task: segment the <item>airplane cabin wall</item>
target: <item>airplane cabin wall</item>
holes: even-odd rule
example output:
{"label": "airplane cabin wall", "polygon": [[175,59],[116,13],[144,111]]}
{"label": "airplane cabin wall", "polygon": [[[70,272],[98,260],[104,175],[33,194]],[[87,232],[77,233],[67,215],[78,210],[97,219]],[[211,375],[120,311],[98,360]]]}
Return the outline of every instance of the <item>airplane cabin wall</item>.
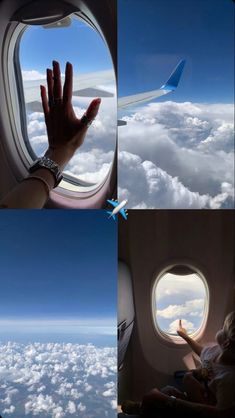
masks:
{"label": "airplane cabin wall", "polygon": [[178,262],[181,264],[185,262],[199,269],[206,279],[209,288],[210,300],[208,319],[204,333],[199,343],[213,342],[217,331],[222,326],[224,318],[228,312],[234,309],[234,250],[234,211],[150,211],[129,211],[128,222],[119,221],[119,257],[130,267],[132,275],[136,320],[134,330],[129,347],[129,357],[132,361],[125,365],[126,369],[122,371],[121,381],[131,379],[128,392],[122,393],[122,398],[138,399],[147,391],[154,387],[161,387],[170,383],[174,371],[186,369],[183,357],[190,354],[189,348],[185,345],[167,344],[155,331],[152,318],[151,291],[154,282],[159,273],[167,266]]}

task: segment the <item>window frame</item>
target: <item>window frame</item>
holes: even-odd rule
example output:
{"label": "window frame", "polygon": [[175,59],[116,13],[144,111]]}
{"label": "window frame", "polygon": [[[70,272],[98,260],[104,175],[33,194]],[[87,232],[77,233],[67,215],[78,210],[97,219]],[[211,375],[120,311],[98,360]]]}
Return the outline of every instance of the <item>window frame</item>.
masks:
{"label": "window frame", "polygon": [[206,297],[204,311],[204,315],[200,327],[194,332],[189,336],[196,341],[200,340],[204,334],[208,319],[210,303],[210,296],[209,287],[204,272],[203,274],[201,268],[196,267],[195,263],[187,262],[180,260],[178,260],[172,264],[168,263],[165,267],[160,269],[157,274],[154,275],[153,281],[151,289],[151,313],[152,323],[154,330],[156,336],[166,343],[171,345],[178,346],[185,346],[187,343],[180,336],[176,335],[171,335],[168,333],[163,331],[158,324],[157,319],[157,315],[155,315],[156,307],[156,302],[155,298],[156,290],[159,282],[168,271],[177,266],[183,265],[191,269],[194,273],[198,275],[204,285]]}
{"label": "window frame", "polygon": [[[33,162],[37,157],[32,148],[29,141],[27,130],[26,108],[24,98],[23,84],[20,64],[19,59],[19,47],[22,36],[28,25],[20,22],[10,22],[5,33],[5,39],[3,51],[2,71],[7,105],[7,110],[11,135],[8,135],[6,143],[4,144],[6,153],[16,180],[18,183],[29,174],[28,169]],[[50,192],[49,207],[73,208],[99,208],[103,206],[106,199],[112,196],[116,181],[117,135],[117,127],[116,134],[113,159],[108,172],[102,181],[92,186],[82,186],[82,179],[80,184],[70,178],[65,173],[64,178],[58,187]],[[113,67],[115,78],[116,90],[117,92],[117,80],[114,61],[110,48],[102,31],[95,22],[95,17],[93,21],[82,12],[70,13],[92,28],[97,31],[97,35],[102,38],[108,50]]]}

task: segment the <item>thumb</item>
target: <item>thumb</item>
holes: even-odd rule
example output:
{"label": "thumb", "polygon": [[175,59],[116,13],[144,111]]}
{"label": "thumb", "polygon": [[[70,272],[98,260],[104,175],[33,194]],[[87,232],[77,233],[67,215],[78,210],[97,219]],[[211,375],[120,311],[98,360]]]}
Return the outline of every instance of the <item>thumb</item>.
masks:
{"label": "thumb", "polygon": [[90,120],[92,120],[97,116],[99,109],[101,101],[100,97],[92,101],[88,107],[86,113],[87,118]]}

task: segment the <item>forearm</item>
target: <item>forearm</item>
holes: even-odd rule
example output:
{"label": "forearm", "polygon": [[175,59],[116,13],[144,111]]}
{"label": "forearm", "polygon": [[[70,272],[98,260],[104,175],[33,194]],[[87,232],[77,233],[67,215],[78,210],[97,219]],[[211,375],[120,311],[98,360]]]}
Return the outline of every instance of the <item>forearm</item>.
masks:
{"label": "forearm", "polygon": [[[33,209],[31,208],[39,209],[43,208],[49,196],[49,192],[55,187],[55,180],[51,171],[45,168],[40,168],[26,178],[19,184],[0,201],[0,207],[12,209]],[[48,148],[45,154],[45,156],[49,158],[56,163],[57,163],[61,172],[75,152],[71,146],[65,146],[57,149]]]}
{"label": "forearm", "polygon": [[[2,199],[0,203],[0,207],[4,208],[15,209],[33,209],[31,208],[39,209],[43,208],[49,196],[49,190],[53,189],[55,182],[52,173],[48,170],[43,168],[38,170],[31,176],[27,177]],[[41,180],[34,177],[39,177],[44,180]]]}
{"label": "forearm", "polygon": [[200,356],[203,348],[203,346],[198,343],[188,336],[184,338],[185,340],[195,353],[199,356]]}

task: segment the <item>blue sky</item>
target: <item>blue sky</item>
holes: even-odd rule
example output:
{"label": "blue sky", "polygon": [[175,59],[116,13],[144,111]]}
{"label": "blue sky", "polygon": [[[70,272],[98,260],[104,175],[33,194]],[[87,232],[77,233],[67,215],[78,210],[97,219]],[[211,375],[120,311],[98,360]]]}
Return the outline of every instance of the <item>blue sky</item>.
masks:
{"label": "blue sky", "polygon": [[3,212],[0,221],[1,284],[0,301],[0,319],[29,320],[72,320],[71,327],[76,319],[83,320],[80,324],[92,326],[114,326],[116,319],[116,224],[107,219],[106,211],[20,211],[16,214],[10,211]]}
{"label": "blue sky", "polygon": [[158,88],[164,83],[177,63],[182,58],[186,58],[186,65],[180,85],[174,94],[158,99],[158,101],[170,100],[215,103],[233,103],[234,41],[234,3],[230,0],[127,0],[119,0],[118,15],[118,53],[119,95],[121,96]]}
{"label": "blue sky", "polygon": [[44,74],[47,67],[51,67],[51,63],[54,58],[61,63],[61,70],[64,71],[66,61],[70,61],[74,66],[76,72],[83,73],[97,71],[112,68],[109,52],[101,37],[91,28],[77,19],[73,19],[71,26],[65,28],[51,29],[45,29],[39,26],[32,26],[27,28],[22,37],[20,45],[20,61],[22,70],[36,70]]}

